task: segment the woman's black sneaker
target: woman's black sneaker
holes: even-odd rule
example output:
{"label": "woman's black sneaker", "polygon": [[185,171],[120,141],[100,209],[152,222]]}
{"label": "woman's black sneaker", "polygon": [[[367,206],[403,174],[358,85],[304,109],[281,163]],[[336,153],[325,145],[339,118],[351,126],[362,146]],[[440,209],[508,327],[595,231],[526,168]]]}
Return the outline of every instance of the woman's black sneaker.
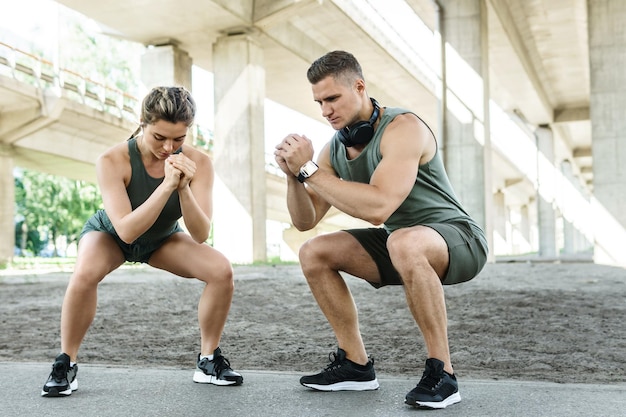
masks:
{"label": "woman's black sneaker", "polygon": [[52,366],[52,370],[41,392],[41,396],[53,397],[68,396],[78,389],[78,385],[76,377],[78,368],[76,364],[74,366],[70,366],[70,357],[64,353],[60,353],[55,359],[55,361]]}
{"label": "woman's black sneaker", "polygon": [[193,377],[193,381],[199,383],[208,383],[218,385],[241,385],[243,382],[243,377],[238,373],[232,370],[230,363],[222,354],[221,350],[219,347],[214,350],[212,361],[206,358],[202,358],[198,355],[197,367]]}

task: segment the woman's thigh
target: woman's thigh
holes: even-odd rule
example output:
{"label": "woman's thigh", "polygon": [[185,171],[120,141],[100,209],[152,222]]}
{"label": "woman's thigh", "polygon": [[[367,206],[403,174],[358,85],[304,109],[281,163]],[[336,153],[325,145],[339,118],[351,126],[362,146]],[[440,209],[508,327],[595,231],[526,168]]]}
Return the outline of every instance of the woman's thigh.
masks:
{"label": "woman's thigh", "polygon": [[202,280],[206,280],[212,277],[222,277],[232,275],[232,268],[230,263],[224,255],[207,244],[201,244],[194,241],[190,236],[183,232],[179,232],[172,235],[151,255],[148,264],[154,267],[165,270],[179,276],[189,278],[197,278]]}
{"label": "woman's thigh", "polygon": [[109,273],[121,266],[125,261],[124,254],[112,236],[106,232],[92,231],[83,235],[79,242],[77,257],[72,278],[89,279],[99,282]]}

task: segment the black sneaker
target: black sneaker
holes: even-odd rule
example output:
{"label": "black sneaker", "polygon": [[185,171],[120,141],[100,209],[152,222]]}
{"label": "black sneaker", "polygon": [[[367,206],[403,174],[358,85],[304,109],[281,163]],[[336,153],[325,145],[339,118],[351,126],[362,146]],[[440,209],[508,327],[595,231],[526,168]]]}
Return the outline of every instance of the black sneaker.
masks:
{"label": "black sneaker", "polygon": [[243,377],[238,373],[231,369],[229,361],[223,356],[220,348],[218,346],[213,353],[214,357],[213,360],[204,359],[200,359],[200,353],[198,356],[197,367],[193,377],[193,381],[199,383],[208,383],[218,385],[241,385],[243,382]]}
{"label": "black sneaker", "polygon": [[443,370],[444,366],[443,362],[437,359],[431,358],[426,359],[425,370],[420,381],[415,388],[406,395],[405,403],[418,408],[441,409],[461,401],[461,397],[458,391],[458,384],[455,376],[449,374]]}
{"label": "black sneaker", "polygon": [[323,370],[319,373],[314,375],[304,376],[300,379],[300,383],[304,386],[321,391],[356,391],[375,390],[379,388],[379,384],[376,378],[374,368],[374,360],[372,357],[366,365],[359,365],[347,359],[345,351],[339,348],[336,353],[332,351],[329,355],[330,364]]}
{"label": "black sneaker", "polygon": [[78,389],[78,385],[76,377],[78,368],[76,364],[74,366],[70,366],[70,357],[66,354],[61,352],[55,359],[55,361],[52,366],[52,370],[41,392],[41,396],[55,397],[64,396],[68,396]]}

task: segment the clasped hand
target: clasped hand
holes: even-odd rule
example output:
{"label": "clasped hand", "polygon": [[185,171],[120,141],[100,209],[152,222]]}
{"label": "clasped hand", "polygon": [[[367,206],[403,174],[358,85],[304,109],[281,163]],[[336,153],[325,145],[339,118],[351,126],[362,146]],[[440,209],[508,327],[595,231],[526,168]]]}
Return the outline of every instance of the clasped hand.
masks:
{"label": "clasped hand", "polygon": [[176,189],[182,189],[188,186],[196,171],[196,166],[195,162],[187,157],[183,153],[170,155],[165,162],[165,179],[171,182],[173,186],[176,183]]}
{"label": "clasped hand", "polygon": [[275,148],[275,160],[283,172],[288,175],[297,176],[302,165],[313,158],[314,152],[312,141],[303,135],[293,134],[288,134]]}

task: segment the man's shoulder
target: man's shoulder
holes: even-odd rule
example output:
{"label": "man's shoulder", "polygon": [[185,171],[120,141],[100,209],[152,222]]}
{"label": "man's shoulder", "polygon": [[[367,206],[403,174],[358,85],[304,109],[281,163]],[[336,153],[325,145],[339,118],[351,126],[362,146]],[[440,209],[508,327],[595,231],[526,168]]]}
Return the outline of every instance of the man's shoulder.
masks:
{"label": "man's shoulder", "polygon": [[419,116],[414,112],[410,110],[402,108],[393,107],[385,108],[385,110],[382,116],[387,118],[388,123],[396,125],[405,123],[422,125],[432,132],[432,130],[428,124]]}
{"label": "man's shoulder", "polygon": [[407,123],[415,123],[421,120],[417,114],[410,110],[402,108],[394,107],[389,107],[384,109],[383,115],[381,119],[384,125],[391,124],[395,125]]}
{"label": "man's shoulder", "polygon": [[408,109],[399,107],[384,107],[384,111],[383,114],[388,116],[391,117],[395,117],[399,115],[404,114],[410,113],[411,114],[415,114],[414,112]]}

